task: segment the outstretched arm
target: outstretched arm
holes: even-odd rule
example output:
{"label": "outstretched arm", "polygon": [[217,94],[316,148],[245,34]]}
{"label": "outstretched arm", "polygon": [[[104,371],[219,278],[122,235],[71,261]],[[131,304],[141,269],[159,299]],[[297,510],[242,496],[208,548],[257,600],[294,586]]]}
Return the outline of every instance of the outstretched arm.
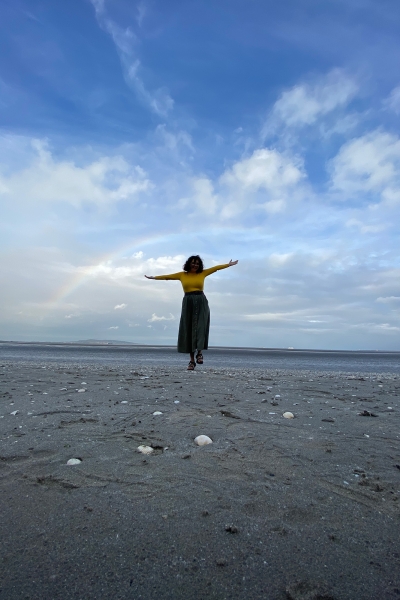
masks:
{"label": "outstretched arm", "polygon": [[212,267],[203,271],[206,275],[207,276],[219,270],[220,270],[236,265],[238,262],[238,260],[234,261],[230,260],[229,263],[227,263],[222,265],[218,265],[214,267]]}
{"label": "outstretched arm", "polygon": [[181,273],[177,273],[173,274],[167,275],[154,276],[150,276],[144,275],[147,279],[164,280],[180,280],[181,276]]}

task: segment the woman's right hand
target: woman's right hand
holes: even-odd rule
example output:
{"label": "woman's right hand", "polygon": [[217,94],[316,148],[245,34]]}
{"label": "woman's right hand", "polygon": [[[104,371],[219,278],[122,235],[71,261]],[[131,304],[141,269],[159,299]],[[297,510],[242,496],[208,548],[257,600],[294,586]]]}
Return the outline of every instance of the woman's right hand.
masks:
{"label": "woman's right hand", "polygon": [[155,277],[154,276],[150,276],[144,275],[147,279],[155,279]]}

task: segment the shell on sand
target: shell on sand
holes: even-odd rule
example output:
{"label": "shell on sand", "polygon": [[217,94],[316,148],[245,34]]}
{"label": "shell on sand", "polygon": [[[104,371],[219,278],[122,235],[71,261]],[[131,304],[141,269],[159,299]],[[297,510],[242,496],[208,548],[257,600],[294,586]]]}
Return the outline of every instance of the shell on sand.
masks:
{"label": "shell on sand", "polygon": [[154,451],[153,447],[147,446],[142,445],[137,448],[139,452],[140,452],[144,454],[152,454]]}
{"label": "shell on sand", "polygon": [[164,414],[160,411],[156,411],[152,413],[153,415],[154,416],[160,415]]}
{"label": "shell on sand", "polygon": [[213,442],[210,437],[209,437],[205,435],[200,435],[196,437],[194,441],[198,446],[202,446],[210,444],[214,443]]}
{"label": "shell on sand", "polygon": [[19,413],[19,410],[16,410],[10,413],[10,414],[14,416]]}
{"label": "shell on sand", "polygon": [[67,461],[67,465],[70,466],[80,464],[82,461],[80,459],[76,458],[72,458]]}
{"label": "shell on sand", "polygon": [[291,412],[285,412],[284,414],[283,412],[283,417],[287,419],[292,419],[294,418],[294,414]]}

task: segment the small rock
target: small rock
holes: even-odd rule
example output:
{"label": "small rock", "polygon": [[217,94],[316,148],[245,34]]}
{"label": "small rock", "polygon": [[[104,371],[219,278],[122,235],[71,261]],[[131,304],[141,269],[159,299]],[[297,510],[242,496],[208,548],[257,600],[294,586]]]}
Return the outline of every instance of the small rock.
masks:
{"label": "small rock", "polygon": [[222,558],[220,558],[216,560],[216,564],[219,566],[225,566],[226,564],[226,560]]}
{"label": "small rock", "polygon": [[367,410],[363,410],[362,412],[358,413],[360,417],[361,416],[375,417],[379,416]]}
{"label": "small rock", "polygon": [[333,596],[329,594],[326,588],[317,583],[314,583],[306,581],[301,581],[288,586],[287,585],[286,591],[286,595],[289,600],[335,600]]}
{"label": "small rock", "polygon": [[294,414],[291,412],[285,412],[284,414],[283,412],[283,417],[287,419],[292,419],[294,418]]}
{"label": "small rock", "polygon": [[200,435],[196,437],[194,441],[198,446],[202,446],[210,444],[214,443],[213,442],[210,437],[209,437],[205,435]]}
{"label": "small rock", "polygon": [[156,411],[152,413],[154,417],[155,416],[161,415],[164,414],[160,411]]}
{"label": "small rock", "polygon": [[77,392],[79,393],[86,392],[86,389],[82,388],[80,389],[78,389]]}
{"label": "small rock", "polygon": [[121,401],[121,404],[126,404],[129,402],[127,401]]}
{"label": "small rock", "polygon": [[152,447],[148,446],[146,446],[142,445],[137,448],[140,453],[148,455],[151,454],[155,451],[154,450]]}
{"label": "small rock", "polygon": [[82,461],[81,459],[77,458],[72,458],[68,460],[66,464],[69,466],[76,465],[80,464]]}
{"label": "small rock", "polygon": [[321,419],[321,421],[325,422],[334,423],[335,421],[335,419],[330,417],[326,418]]}
{"label": "small rock", "polygon": [[10,414],[14,416],[18,414],[19,412],[19,410],[16,410],[10,413]]}
{"label": "small rock", "polygon": [[233,534],[238,533],[238,528],[235,526],[231,525],[227,525],[225,528],[225,532],[226,531]]}

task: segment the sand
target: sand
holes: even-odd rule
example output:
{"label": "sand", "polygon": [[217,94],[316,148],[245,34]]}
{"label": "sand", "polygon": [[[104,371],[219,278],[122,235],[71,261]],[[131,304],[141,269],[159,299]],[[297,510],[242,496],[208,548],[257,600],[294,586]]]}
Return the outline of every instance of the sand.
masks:
{"label": "sand", "polygon": [[[191,373],[176,367],[126,367],[49,363],[2,363],[0,368],[1,498],[1,599],[217,599],[396,599],[400,598],[400,451],[399,404],[400,378],[394,374],[356,374],[274,370],[214,369],[207,364]],[[208,435],[214,443],[199,448],[193,441],[197,435]],[[153,447],[153,454],[145,456],[136,449],[142,445]],[[78,465],[67,466],[70,458],[82,459]],[[295,414],[293,419],[282,418],[287,410]]]}

